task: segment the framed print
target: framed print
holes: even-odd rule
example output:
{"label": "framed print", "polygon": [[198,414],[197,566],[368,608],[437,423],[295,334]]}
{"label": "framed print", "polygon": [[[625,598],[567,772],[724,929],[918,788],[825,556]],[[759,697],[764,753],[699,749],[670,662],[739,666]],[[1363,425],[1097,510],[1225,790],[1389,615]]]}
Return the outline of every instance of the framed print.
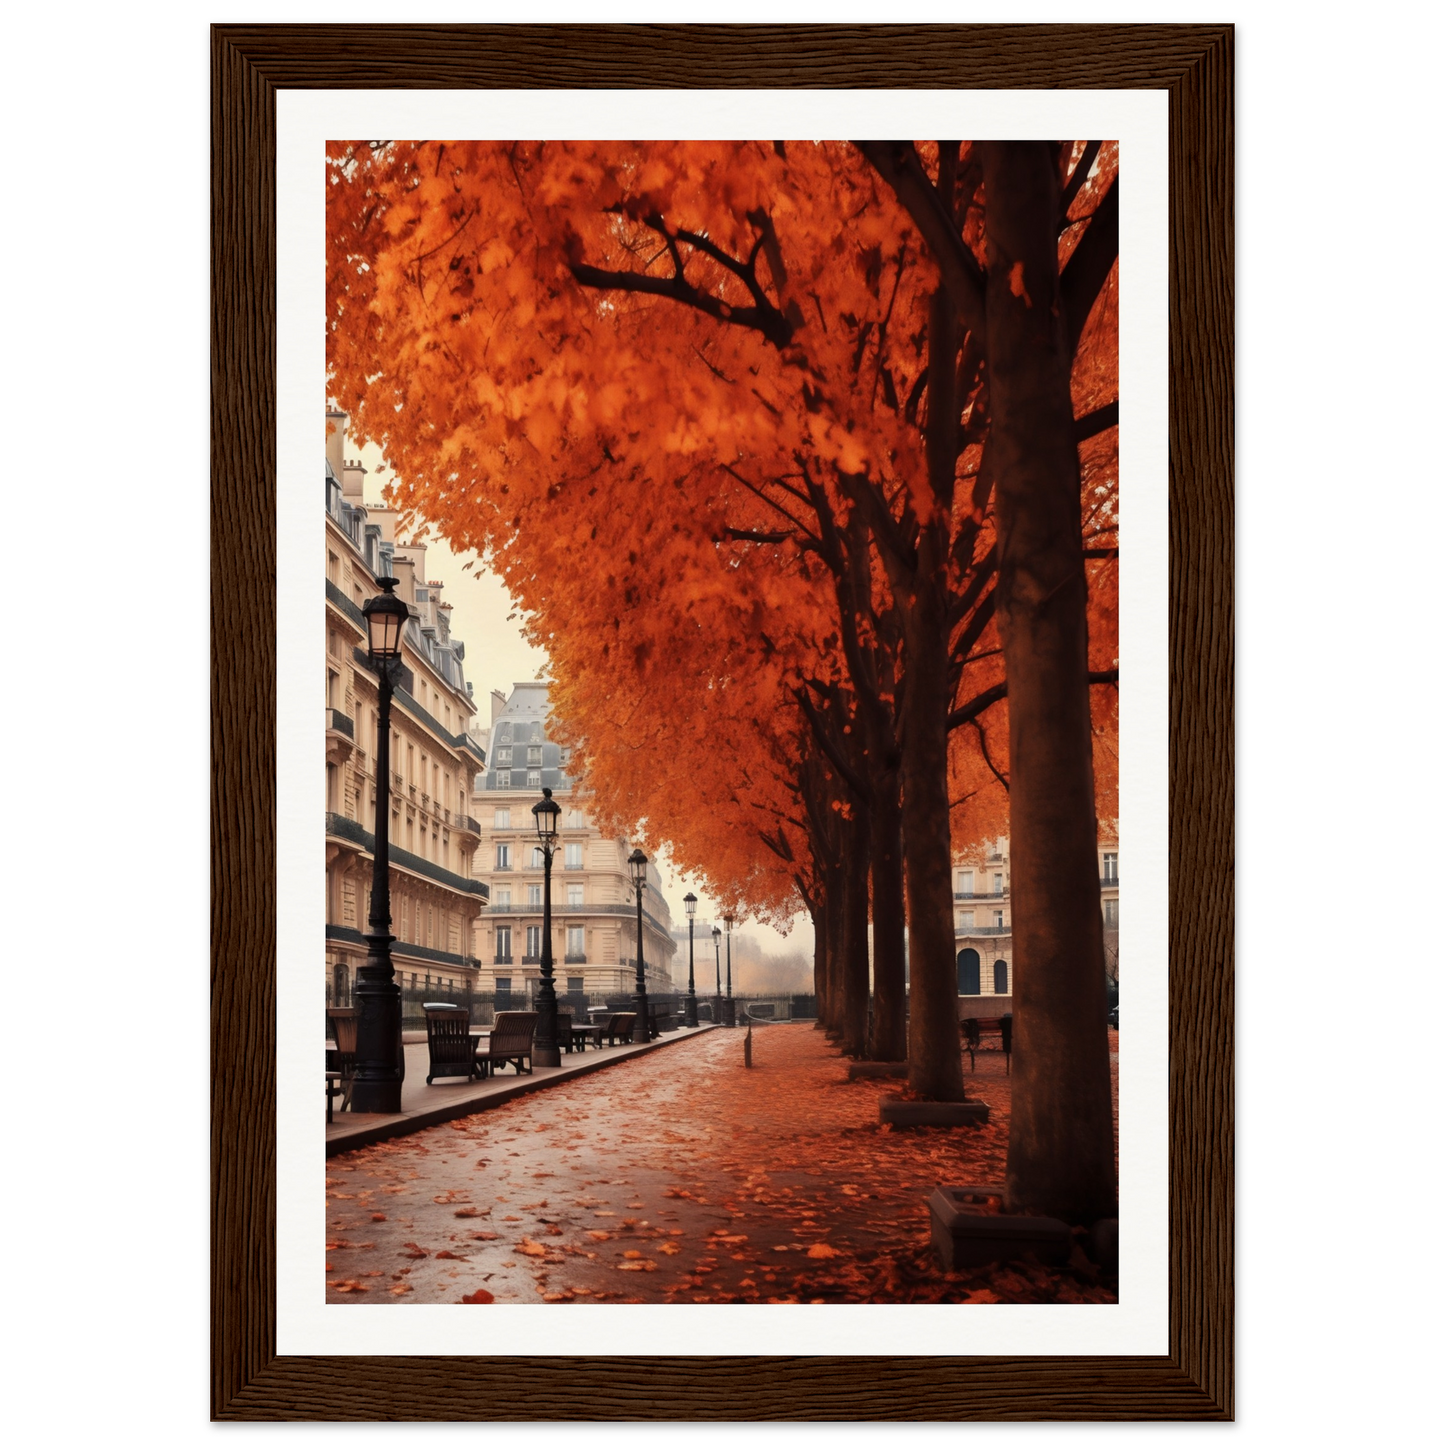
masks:
{"label": "framed print", "polygon": [[[1234,26],[1219,25],[252,25],[220,21],[208,31],[211,120],[211,534],[211,1418],[218,1426],[278,1420],[587,1420],[597,1428],[677,1420],[697,1429],[722,1422],[1152,1420],[1228,1423],[1235,1418],[1233,800]],[[1169,609],[1156,608],[1157,798],[1169,780],[1168,812],[1156,811],[1157,1056],[1148,1106],[1135,1113],[1154,1164],[1140,1184],[1160,1225],[1148,1250],[1157,1278],[1137,1277],[1115,1336],[1097,1328],[1091,1354],[1065,1336],[1080,1306],[1011,1306],[986,1335],[974,1310],[961,1333],[933,1343],[919,1317],[855,1312],[846,1325],[806,1319],[778,1336],[722,1325],[629,1328],[629,1353],[599,1354],[591,1342],[617,1334],[574,1324],[596,1313],[530,1309],[495,1355],[472,1326],[475,1354],[450,1341],[437,1306],[378,1311],[297,1312],[291,1215],[308,1168],[288,1124],[288,930],[296,927],[286,648],[276,617],[290,608],[288,554],[298,544],[278,478],[296,474],[294,436],[314,419],[316,387],[292,366],[298,322],[315,304],[288,258],[298,235],[291,178],[313,160],[293,139],[366,134],[367,108],[388,134],[465,136],[465,110],[502,92],[520,127],[536,131],[536,97],[592,118],[609,103],[643,132],[666,97],[703,97],[720,116],[708,136],[734,136],[729,95],[762,110],[780,94],[823,134],[840,134],[849,114],[817,92],[839,92],[869,134],[886,134],[890,96],[913,94],[899,130],[932,135],[946,123],[913,107],[937,94],[997,110],[1000,137],[1067,134],[1071,104],[1083,133],[1121,134],[1157,204],[1125,211],[1122,230],[1156,237],[1156,270],[1137,269],[1157,318],[1155,472],[1160,482],[1153,584]],[[1030,1309],[1076,1312],[1035,1326]],[[1149,124],[1157,134],[1157,168],[1150,173]],[[1120,106],[1120,131],[1097,118]]]}

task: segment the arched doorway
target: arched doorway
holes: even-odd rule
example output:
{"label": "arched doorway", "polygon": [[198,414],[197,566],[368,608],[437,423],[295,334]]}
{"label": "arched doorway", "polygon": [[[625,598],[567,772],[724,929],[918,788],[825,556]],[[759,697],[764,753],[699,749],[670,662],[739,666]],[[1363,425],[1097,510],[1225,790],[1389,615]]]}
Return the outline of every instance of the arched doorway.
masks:
{"label": "arched doorway", "polygon": [[349,968],[344,964],[338,964],[334,967],[333,976],[333,994],[336,1007],[349,1007],[351,1003],[350,990]]}
{"label": "arched doorway", "polygon": [[1005,995],[1009,993],[1008,964],[1006,960],[998,959],[993,964],[994,994],[999,995]]}
{"label": "arched doorway", "polygon": [[958,991],[960,995],[980,995],[981,989],[980,955],[973,948],[966,948],[957,954]]}

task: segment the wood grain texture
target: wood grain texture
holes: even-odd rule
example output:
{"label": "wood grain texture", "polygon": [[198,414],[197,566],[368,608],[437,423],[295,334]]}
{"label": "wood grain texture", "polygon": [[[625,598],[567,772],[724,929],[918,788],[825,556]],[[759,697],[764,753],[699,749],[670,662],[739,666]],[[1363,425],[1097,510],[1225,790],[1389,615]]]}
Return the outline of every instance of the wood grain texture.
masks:
{"label": "wood grain texture", "polygon": [[[1232,29],[1227,26],[215,26],[212,32],[212,1414],[216,1419],[1231,1419],[1233,1410]],[[1170,1353],[1166,1358],[677,1357],[277,1357],[275,1353],[275,90],[282,88],[733,87],[1167,88],[1170,94]]]}

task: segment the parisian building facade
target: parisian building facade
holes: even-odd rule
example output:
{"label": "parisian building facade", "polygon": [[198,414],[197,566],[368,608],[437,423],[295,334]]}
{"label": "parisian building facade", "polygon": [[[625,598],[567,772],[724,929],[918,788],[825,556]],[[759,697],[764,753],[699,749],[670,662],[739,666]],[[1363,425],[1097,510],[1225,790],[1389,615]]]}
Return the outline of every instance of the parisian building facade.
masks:
{"label": "parisian building facade", "polygon": [[[488,767],[477,775],[472,807],[481,827],[481,844],[474,855],[472,877],[489,890],[489,904],[476,926],[476,952],[481,961],[482,987],[504,997],[531,1000],[540,977],[544,871],[532,809],[548,786],[560,808],[559,839],[552,866],[552,945],[555,985],[559,996],[601,996],[632,992],[635,985],[636,907],[626,861],[634,846],[628,840],[605,835],[587,816],[584,799],[567,774],[568,750],[548,737],[548,687],[543,681],[516,682],[509,696],[492,693],[492,717],[485,735]],[[673,991],[675,945],[670,914],[655,865],[649,860],[644,898],[643,955],[649,993]]]}
{"label": "parisian building facade", "polygon": [[[1011,997],[1013,990],[1012,920],[1008,838],[996,839],[972,862],[954,864],[953,887],[956,960],[959,997]],[[1106,971],[1115,983],[1118,978],[1119,886],[1117,841],[1105,834],[1097,849],[1101,912],[1103,916]]]}
{"label": "parisian building facade", "polygon": [[367,660],[367,634],[362,610],[384,575],[401,579],[396,592],[413,610],[403,636],[403,674],[391,707],[390,882],[394,965],[401,985],[443,994],[477,986],[479,967],[474,951],[476,921],[487,899],[487,883],[473,876],[472,861],[480,842],[480,828],[471,811],[475,775],[485,766],[485,754],[470,731],[477,707],[463,673],[464,646],[450,631],[450,605],[442,601],[440,584],[426,580],[426,547],[397,542],[395,512],[363,501],[364,468],[343,458],[346,415],[329,410],[326,453],[325,714],[326,760],[326,989],[328,1004],[349,1005],[358,967],[365,959],[373,859],[376,798],[377,682]]}

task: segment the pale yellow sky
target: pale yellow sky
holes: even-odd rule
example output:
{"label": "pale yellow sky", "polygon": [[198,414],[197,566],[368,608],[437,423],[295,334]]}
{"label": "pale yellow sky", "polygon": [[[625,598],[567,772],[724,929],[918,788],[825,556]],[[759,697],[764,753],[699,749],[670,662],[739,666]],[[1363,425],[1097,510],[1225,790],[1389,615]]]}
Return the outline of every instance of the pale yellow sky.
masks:
{"label": "pale yellow sky", "polygon": [[[489,695],[493,689],[508,694],[514,683],[540,677],[547,664],[546,653],[530,645],[523,636],[519,621],[511,618],[513,602],[501,579],[485,568],[475,554],[454,554],[444,541],[427,542],[426,580],[443,583],[443,599],[452,605],[452,634],[465,643],[464,675],[472,685],[481,723],[490,720]],[[657,860],[674,925],[686,925],[683,897],[690,889],[698,895],[698,960],[702,958],[702,941],[708,930],[700,924],[715,917],[714,904],[697,881],[674,873],[665,852]],[[740,924],[737,933],[755,937],[763,953],[777,955],[801,951],[811,959],[814,939],[811,920],[800,912],[787,936],[764,924]],[[380,450],[369,445],[358,450],[347,438],[345,455],[359,458],[366,469],[364,500],[380,504],[382,487],[392,478]],[[467,561],[475,563],[469,572],[462,569]]]}

